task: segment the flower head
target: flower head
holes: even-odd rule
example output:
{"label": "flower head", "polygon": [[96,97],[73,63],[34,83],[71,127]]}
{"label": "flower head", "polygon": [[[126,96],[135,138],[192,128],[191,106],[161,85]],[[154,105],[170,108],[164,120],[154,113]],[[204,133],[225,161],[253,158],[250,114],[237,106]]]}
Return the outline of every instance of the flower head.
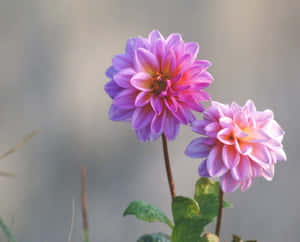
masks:
{"label": "flower head", "polygon": [[171,34],[166,39],[157,31],[152,31],[146,39],[141,37],[129,39],[126,46],[126,50],[124,54],[116,55],[112,61],[112,66],[108,68],[106,74],[111,80],[105,85],[105,89],[108,94],[113,100],[109,113],[111,120],[118,121],[130,121],[138,137],[142,141],[153,140],[164,133],[168,139],[173,139],[177,136],[180,124],[187,124],[195,120],[192,110],[201,112],[204,110],[201,101],[208,101],[211,97],[201,89],[210,85],[214,78],[206,70],[211,65],[209,61],[203,60],[196,60],[199,48],[198,44],[194,42],[184,42],[179,34]]}
{"label": "flower head", "polygon": [[284,132],[273,118],[273,114],[271,110],[257,111],[253,102],[250,100],[242,107],[233,102],[231,105],[226,105],[216,102],[212,102],[212,104],[204,113],[204,119],[200,121],[194,121],[191,129],[195,132],[205,136],[194,140],[188,145],[185,154],[193,158],[206,158],[199,166],[199,175],[205,177],[220,177],[221,188],[225,192],[231,192],[235,190],[240,186],[242,191],[246,190],[251,186],[252,182],[255,177],[263,177],[267,180],[272,180],[274,173],[274,165],[279,161],[286,160],[286,155],[281,144],[284,134]]}

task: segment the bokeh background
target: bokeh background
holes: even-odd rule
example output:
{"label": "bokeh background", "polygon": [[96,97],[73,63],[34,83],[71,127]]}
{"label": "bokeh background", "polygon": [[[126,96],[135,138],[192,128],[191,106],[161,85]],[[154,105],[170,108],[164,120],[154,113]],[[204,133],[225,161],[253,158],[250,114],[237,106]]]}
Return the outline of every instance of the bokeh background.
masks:
{"label": "bokeh background", "polygon": [[[86,165],[88,174],[88,203],[91,241],[106,242],[116,241],[133,242],[144,232],[169,232],[167,226],[160,224],[149,224],[130,217],[123,218],[121,214],[131,200],[142,199],[151,202],[170,215],[170,198],[164,166],[160,140],[146,144],[139,143],[128,123],[115,123],[109,120],[107,114],[111,101],[102,88],[107,81],[104,73],[113,55],[123,52],[127,38],[140,35],[146,36],[152,29],[158,29],[165,35],[178,31],[186,41],[198,41],[201,47],[199,58],[212,60],[213,66],[210,70],[216,80],[209,90],[214,99],[227,103],[233,100],[243,104],[249,97],[256,102],[258,109],[273,109],[276,119],[286,131],[284,143],[289,162],[277,165],[274,182],[267,182],[260,179],[245,193],[237,192],[225,195],[234,205],[234,209],[225,209],[222,236],[228,242],[232,232],[249,239],[254,238],[261,242],[299,242],[300,207],[299,178],[299,127],[300,119],[299,108],[300,74],[299,70],[300,50],[300,0],[275,1],[266,0],[241,1],[237,0],[221,1],[179,0],[173,1],[147,0],[0,0],[0,151],[5,151],[33,129],[40,128],[41,132],[19,151],[1,162],[0,169],[17,174],[14,179],[0,177],[0,213],[13,232],[18,242],[56,242],[67,241],[72,212],[72,199],[75,200],[75,224],[72,242],[81,242],[80,185],[80,167]],[[192,197],[199,162],[184,156],[183,152],[186,146],[195,135],[187,127],[183,127],[177,140],[169,144],[176,185],[177,193]],[[7,241],[1,231],[0,241]]]}

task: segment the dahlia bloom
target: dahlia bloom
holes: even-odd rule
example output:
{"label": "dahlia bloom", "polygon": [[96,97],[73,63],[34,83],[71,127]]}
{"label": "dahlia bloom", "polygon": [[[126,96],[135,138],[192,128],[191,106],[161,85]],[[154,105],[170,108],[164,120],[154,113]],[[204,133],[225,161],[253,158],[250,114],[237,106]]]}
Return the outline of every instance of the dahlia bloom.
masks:
{"label": "dahlia bloom", "polygon": [[110,119],[116,121],[130,121],[140,141],[154,140],[164,133],[169,140],[173,139],[177,136],[180,124],[188,124],[195,120],[192,110],[202,112],[204,109],[200,102],[210,100],[210,96],[201,89],[208,87],[213,80],[212,75],[205,70],[211,65],[209,61],[203,60],[196,60],[199,48],[198,44],[194,42],[184,42],[179,34],[170,34],[166,39],[161,35],[159,31],[152,31],[147,38],[138,37],[129,39],[127,42],[125,53],[115,56],[112,61],[112,66],[108,68],[106,75],[111,79],[105,86],[105,91],[113,100],[109,113]]}
{"label": "dahlia bloom", "polygon": [[257,111],[253,102],[250,100],[242,107],[233,102],[231,105],[226,105],[216,102],[212,102],[212,104],[204,113],[204,119],[200,121],[194,121],[192,125],[192,130],[204,136],[194,140],[188,145],[185,154],[193,158],[205,158],[199,167],[199,175],[203,177],[219,177],[222,190],[225,192],[232,192],[240,186],[242,191],[246,190],[251,186],[252,182],[255,177],[263,177],[267,180],[272,180],[274,173],[274,167],[277,162],[286,160],[286,155],[283,149],[282,142],[284,132],[273,118],[273,114],[271,110]]}

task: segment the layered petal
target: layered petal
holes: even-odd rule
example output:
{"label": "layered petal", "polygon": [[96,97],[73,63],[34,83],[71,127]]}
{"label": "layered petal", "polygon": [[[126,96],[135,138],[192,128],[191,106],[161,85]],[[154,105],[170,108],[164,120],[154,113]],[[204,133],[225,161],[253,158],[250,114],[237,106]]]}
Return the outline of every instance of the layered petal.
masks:
{"label": "layered petal", "polygon": [[109,112],[109,116],[111,120],[116,121],[129,121],[133,115],[134,109],[122,109],[114,105],[111,105]]}
{"label": "layered petal", "polygon": [[[203,136],[194,140],[187,146],[185,154],[193,158],[204,158],[205,162],[201,163],[199,170],[200,175],[212,177],[220,177],[222,190],[226,192],[231,192],[235,190],[240,186],[241,191],[246,191],[252,184],[255,177],[263,177],[267,180],[272,180],[274,176],[275,164],[279,161],[288,159],[283,149],[282,143],[284,132],[279,125],[273,118],[273,113],[269,109],[262,112],[256,110],[255,104],[249,99],[243,107],[233,102],[230,106],[213,101],[211,106],[204,111],[204,120],[197,120],[192,123],[192,130],[197,133]],[[209,145],[205,142],[208,138],[212,141]]]}
{"label": "layered petal", "polygon": [[212,143],[213,145],[214,140],[204,137],[199,137],[201,138],[194,139],[187,147],[185,151],[185,154],[193,158],[202,158],[207,157],[211,149]]}
{"label": "layered petal", "polygon": [[205,160],[199,165],[198,170],[198,172],[201,177],[210,177],[210,176],[207,169],[207,160]]}
{"label": "layered petal", "polygon": [[232,192],[236,190],[239,186],[241,182],[233,178],[230,172],[228,172],[220,178],[220,183],[221,187],[224,192]]}
{"label": "layered petal", "polygon": [[224,164],[222,160],[222,147],[219,145],[217,145],[213,147],[209,153],[207,159],[207,168],[209,175],[215,177],[219,177],[225,174],[226,173],[228,169]]}
{"label": "layered petal", "polygon": [[154,117],[154,113],[152,109],[148,106],[137,108],[135,110],[132,117],[132,128],[136,130],[143,128],[149,124],[153,118]]}
{"label": "layered petal", "polygon": [[136,90],[132,89],[123,89],[114,99],[114,105],[115,105],[121,108],[126,109],[131,109],[135,108]]}
{"label": "layered petal", "polygon": [[150,74],[150,75],[155,73],[155,72],[159,71],[159,63],[155,55],[153,54],[149,51],[143,48],[139,48],[136,52],[136,61],[138,66],[138,70],[145,72]]}
{"label": "layered petal", "polygon": [[125,88],[130,88],[130,81],[131,77],[135,74],[135,71],[131,68],[127,68],[120,71],[116,74],[114,76],[114,80],[120,87]]}
{"label": "layered petal", "polygon": [[148,73],[144,72],[139,72],[132,77],[130,81],[132,86],[133,86],[137,89],[143,91],[149,91],[149,93],[152,89],[152,86],[153,82],[152,78]]}
{"label": "layered petal", "polygon": [[[199,45],[194,42],[184,42],[180,34],[170,34],[166,39],[157,29],[149,33],[147,38],[140,37],[128,39],[126,44],[125,53],[114,56],[112,60],[112,65],[106,70],[106,76],[111,79],[105,86],[105,91],[113,100],[112,116],[115,121],[131,121],[132,127],[136,132],[138,139],[142,141],[154,140],[163,133],[170,140],[174,139],[178,134],[180,124],[188,125],[196,119],[192,111],[201,112],[205,109],[201,102],[210,100],[210,96],[202,90],[209,86],[213,79],[212,75],[207,70],[210,65],[210,61],[202,60],[196,60],[199,50]],[[127,111],[123,110],[130,110],[130,115],[127,115]]]}

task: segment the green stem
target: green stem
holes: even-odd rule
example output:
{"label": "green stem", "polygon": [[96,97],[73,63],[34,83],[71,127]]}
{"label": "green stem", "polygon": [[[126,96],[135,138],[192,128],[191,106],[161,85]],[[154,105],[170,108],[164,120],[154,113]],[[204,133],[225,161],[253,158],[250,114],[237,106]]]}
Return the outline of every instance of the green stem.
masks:
{"label": "green stem", "polygon": [[216,230],[215,234],[219,237],[220,232],[221,228],[222,217],[223,205],[223,201],[224,193],[221,188],[220,186],[219,189],[219,207],[217,221],[216,226]]}
{"label": "green stem", "polygon": [[83,233],[83,242],[89,242],[89,234],[88,230],[84,230]]}
{"label": "green stem", "polygon": [[0,218],[0,226],[7,237],[9,241],[10,242],[16,242],[16,241],[13,237],[9,229],[5,224],[1,217]]}

